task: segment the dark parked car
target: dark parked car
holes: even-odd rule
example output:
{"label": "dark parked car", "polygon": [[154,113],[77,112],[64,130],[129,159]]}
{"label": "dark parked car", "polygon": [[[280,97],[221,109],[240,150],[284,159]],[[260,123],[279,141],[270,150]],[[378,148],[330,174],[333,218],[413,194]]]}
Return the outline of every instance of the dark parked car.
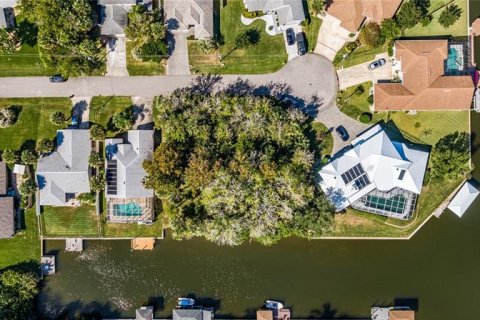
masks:
{"label": "dark parked car", "polygon": [[293,28],[288,28],[286,31],[287,44],[289,45],[293,45],[295,42],[295,32]]}
{"label": "dark parked car", "polygon": [[368,67],[369,70],[373,70],[378,68],[386,64],[386,60],[382,58],[378,60],[371,63]]}
{"label": "dark parked car", "polygon": [[349,139],[349,135],[346,129],[342,126],[338,126],[335,130],[340,137],[343,141],[347,141]]}
{"label": "dark parked car", "polygon": [[60,75],[54,75],[49,78],[50,82],[55,83],[65,82],[67,80]]}
{"label": "dark parked car", "polygon": [[298,50],[298,54],[301,56],[306,54],[306,49],[305,36],[303,32],[299,32],[301,33],[297,33],[296,38]]}

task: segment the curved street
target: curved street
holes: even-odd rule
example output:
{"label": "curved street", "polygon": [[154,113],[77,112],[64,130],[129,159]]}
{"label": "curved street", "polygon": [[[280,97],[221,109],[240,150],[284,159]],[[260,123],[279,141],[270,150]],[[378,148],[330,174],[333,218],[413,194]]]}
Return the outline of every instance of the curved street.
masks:
{"label": "curved street", "polygon": [[[74,78],[62,83],[51,83],[47,77],[10,77],[0,78],[0,97],[65,97],[122,96],[150,97],[171,94],[174,90],[192,85],[197,86],[198,90],[205,93],[221,89],[225,89],[241,93],[266,94],[273,95],[283,99],[287,99],[297,106],[316,118],[332,130],[339,125],[343,125],[349,133],[351,139],[367,127],[340,112],[335,105],[338,83],[337,73],[332,63],[325,58],[314,53],[292,59],[280,70],[272,74],[249,75],[191,76],[120,76],[86,77]],[[348,144],[333,133],[334,141],[334,152],[339,150]]]}

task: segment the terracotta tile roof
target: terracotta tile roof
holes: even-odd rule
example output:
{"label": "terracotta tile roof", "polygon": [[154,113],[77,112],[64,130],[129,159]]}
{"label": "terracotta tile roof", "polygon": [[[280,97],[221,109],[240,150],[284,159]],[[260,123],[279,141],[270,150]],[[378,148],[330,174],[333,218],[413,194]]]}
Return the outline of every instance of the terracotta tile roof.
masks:
{"label": "terracotta tile roof", "polygon": [[257,320],[273,320],[273,314],[272,310],[257,310]]}
{"label": "terracotta tile roof", "polygon": [[14,201],[13,197],[0,197],[0,238],[11,238],[14,234]]}
{"label": "terracotta tile roof", "polygon": [[395,57],[401,64],[403,83],[376,83],[374,92],[375,110],[470,110],[474,89],[474,85],[471,76],[444,76],[444,62],[447,58],[448,40],[402,40],[395,43],[396,48]]}
{"label": "terracotta tile roof", "polygon": [[480,35],[480,18],[478,18],[472,23],[471,28],[471,33],[476,36]]}
{"label": "terracotta tile roof", "polygon": [[415,320],[415,312],[410,310],[390,310],[389,313],[389,320]]}
{"label": "terracotta tile roof", "polygon": [[379,24],[385,19],[393,17],[401,3],[403,0],[334,0],[327,8],[327,13],[335,17],[341,21],[341,26],[350,31],[355,33],[360,28],[365,18],[367,18]]}

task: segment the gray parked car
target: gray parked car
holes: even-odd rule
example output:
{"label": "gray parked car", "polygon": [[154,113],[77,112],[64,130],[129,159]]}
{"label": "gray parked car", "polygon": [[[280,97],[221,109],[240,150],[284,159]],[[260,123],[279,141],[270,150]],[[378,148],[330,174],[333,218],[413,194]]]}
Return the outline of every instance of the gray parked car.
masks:
{"label": "gray parked car", "polygon": [[379,68],[384,65],[386,64],[386,60],[382,58],[378,60],[371,63],[368,67],[369,70],[373,70]]}

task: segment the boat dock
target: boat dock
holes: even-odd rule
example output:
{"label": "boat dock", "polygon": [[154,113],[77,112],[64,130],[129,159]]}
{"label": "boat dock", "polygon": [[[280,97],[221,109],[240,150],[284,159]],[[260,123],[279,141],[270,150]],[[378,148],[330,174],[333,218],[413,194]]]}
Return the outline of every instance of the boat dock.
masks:
{"label": "boat dock", "polygon": [[56,260],[54,255],[45,255],[41,257],[41,273],[42,277],[46,275],[52,275],[56,273]]}
{"label": "boat dock", "polygon": [[66,238],[65,241],[65,251],[70,252],[79,252],[83,251],[83,239],[79,238]]}
{"label": "boat dock", "polygon": [[145,237],[141,238],[133,238],[131,241],[131,249],[134,250],[153,250],[154,248],[156,239],[152,237],[147,238]]}

